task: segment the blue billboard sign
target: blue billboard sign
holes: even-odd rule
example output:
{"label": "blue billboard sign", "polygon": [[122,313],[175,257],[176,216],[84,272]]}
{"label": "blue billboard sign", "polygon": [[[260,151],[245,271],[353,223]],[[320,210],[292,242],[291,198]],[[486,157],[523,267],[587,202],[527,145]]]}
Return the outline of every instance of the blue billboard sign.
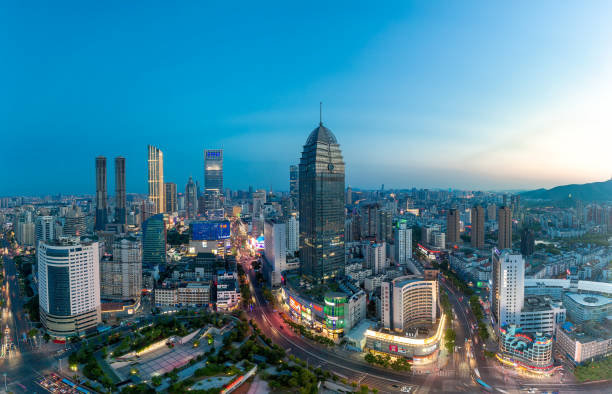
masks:
{"label": "blue billboard sign", "polygon": [[230,222],[227,220],[219,220],[217,221],[201,221],[192,223],[191,233],[192,239],[197,241],[204,240],[217,240],[230,238]]}

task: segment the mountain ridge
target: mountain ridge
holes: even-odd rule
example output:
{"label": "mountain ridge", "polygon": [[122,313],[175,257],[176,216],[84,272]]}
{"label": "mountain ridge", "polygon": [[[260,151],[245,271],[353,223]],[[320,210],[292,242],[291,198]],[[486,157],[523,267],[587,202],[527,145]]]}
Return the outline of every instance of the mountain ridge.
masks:
{"label": "mountain ridge", "polygon": [[537,199],[558,201],[569,198],[586,201],[605,201],[612,200],[612,179],[600,182],[594,182],[582,184],[572,184],[557,186],[550,189],[546,189],[542,188],[525,192],[519,194],[522,198],[529,199]]}

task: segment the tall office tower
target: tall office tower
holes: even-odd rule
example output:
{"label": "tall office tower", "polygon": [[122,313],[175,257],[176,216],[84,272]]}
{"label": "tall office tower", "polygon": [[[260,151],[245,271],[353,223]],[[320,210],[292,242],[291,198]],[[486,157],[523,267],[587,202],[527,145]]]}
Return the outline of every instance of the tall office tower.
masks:
{"label": "tall office tower", "polygon": [[293,213],[288,217],[287,222],[287,252],[293,254],[299,250],[299,219],[297,213]]}
{"label": "tall office tower", "polygon": [[393,234],[393,219],[392,214],[390,210],[385,208],[377,210],[376,218],[377,222],[376,239],[377,242],[391,242]]}
{"label": "tall office tower", "polygon": [[163,166],[163,152],[154,146],[148,145],[148,176],[149,200],[152,201],[155,207],[154,214],[163,213],[165,209],[164,177]]}
{"label": "tall office tower", "polygon": [[378,239],[378,223],[379,219],[378,217],[378,213],[380,209],[380,204],[376,203],[368,203],[361,206],[360,209],[362,218],[361,223],[361,239]]}
{"label": "tall office tower", "polygon": [[512,248],[512,210],[507,206],[503,206],[499,208],[498,215],[498,226],[499,230],[498,237],[498,247],[500,250]]}
{"label": "tall office tower", "polygon": [[99,243],[95,242],[91,243],[80,242],[77,238],[63,238],[57,242],[41,242],[37,253],[38,267],[38,284],[40,308],[40,321],[51,336],[63,338],[83,334],[87,331],[94,329],[101,322],[100,291]]}
{"label": "tall office tower", "polygon": [[195,183],[190,175],[185,191],[185,207],[186,215],[187,219],[195,219],[197,215],[197,208],[198,203],[197,196],[197,189]]}
{"label": "tall office tower", "polygon": [[523,228],[521,232],[521,244],[520,248],[521,254],[525,256],[529,256],[534,253],[535,243],[535,235],[533,231],[527,228]]}
{"label": "tall office tower", "polygon": [[104,259],[100,262],[101,284],[101,298],[113,300],[139,300],[142,289],[142,249],[140,241],[135,238],[121,238],[114,241],[113,246],[113,259]]}
{"label": "tall office tower", "polygon": [[345,204],[347,205],[351,205],[353,201],[352,200],[352,189],[349,185],[346,192],[346,199]]}
{"label": "tall office tower", "polygon": [[177,204],[177,187],[175,183],[171,183],[167,182],[165,185],[165,194],[166,206],[165,211],[170,213],[178,211]]}
{"label": "tall office tower", "polygon": [[425,278],[412,275],[398,277],[390,281],[381,282],[381,322],[383,327],[387,329],[403,333],[407,329],[419,324],[435,324],[437,319],[438,282],[435,278]]}
{"label": "tall office tower", "polygon": [[95,230],[104,230],[107,222],[107,188],[106,165],[106,158],[102,156],[96,158],[96,201]]}
{"label": "tall office tower", "polygon": [[143,264],[152,265],[166,263],[166,244],[167,240],[166,233],[166,228],[164,214],[157,214],[147,219],[142,225],[143,231],[143,235],[142,248],[143,246],[142,258]]}
{"label": "tall office tower", "polygon": [[116,157],[115,160],[115,222],[121,224],[127,224],[126,193],[125,161],[125,158],[121,157]]}
{"label": "tall office tower", "polygon": [[286,224],[272,219],[267,219],[264,225],[264,265],[263,270],[266,278],[271,286],[274,287],[281,285],[281,274],[286,268],[286,257],[287,253],[286,246]]}
{"label": "tall office tower", "polygon": [[222,208],[222,202],[221,197],[223,189],[223,149],[216,149],[212,150],[204,150],[205,166],[205,179],[204,192],[206,204],[206,211]]}
{"label": "tall office tower", "polygon": [[54,224],[55,220],[53,216],[40,216],[36,218],[35,227],[35,240],[37,247],[39,242],[43,241],[46,242],[52,241],[56,239],[55,233],[55,229]]}
{"label": "tall office tower", "polygon": [[448,210],[447,215],[447,220],[446,243],[449,245],[457,245],[460,241],[460,217],[458,210],[453,208]]}
{"label": "tall office tower", "polygon": [[77,237],[83,236],[86,232],[87,228],[86,218],[85,214],[81,210],[79,206],[73,205],[68,209],[64,218],[64,222],[63,235]]}
{"label": "tall office tower", "polygon": [[297,203],[298,198],[299,194],[299,167],[296,165],[290,165],[290,198]]}
{"label": "tall office tower", "polygon": [[301,272],[315,281],[322,281],[344,274],[345,259],[344,242],[344,231],[345,213],[344,206],[345,166],[339,145],[333,133],[320,122],[319,126],[312,131],[305,144],[299,166],[299,219]]}
{"label": "tall office tower", "polygon": [[524,302],[524,277],[525,261],[521,254],[516,253],[506,250],[494,250],[492,254],[492,284],[490,292],[491,310],[493,316],[497,327],[501,327],[505,324],[514,324],[519,325]]}
{"label": "tall office tower", "polygon": [[484,248],[484,237],[485,215],[484,208],[478,204],[477,206],[473,207],[471,213],[471,243],[472,247],[479,249]]}
{"label": "tall office tower", "polygon": [[386,247],[385,242],[379,243],[374,243],[367,241],[366,242],[363,247],[363,253],[367,268],[372,269],[372,273],[375,275],[381,274],[385,272],[387,268]]}
{"label": "tall office tower", "polygon": [[404,219],[400,219],[397,223],[394,228],[394,255],[397,260],[396,262],[399,264],[406,264],[411,257],[412,259],[412,229],[407,227],[407,221]]}

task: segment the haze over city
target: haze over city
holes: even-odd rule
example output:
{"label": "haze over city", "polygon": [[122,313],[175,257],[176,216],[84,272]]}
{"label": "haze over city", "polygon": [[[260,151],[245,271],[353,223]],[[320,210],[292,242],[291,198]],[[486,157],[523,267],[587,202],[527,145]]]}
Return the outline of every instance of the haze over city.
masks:
{"label": "haze over city", "polygon": [[377,8],[370,3],[290,5],[282,2],[262,8],[260,4],[223,5],[198,2],[94,5],[75,2],[36,4],[5,2],[0,7],[2,60],[0,67],[0,120],[4,144],[0,162],[4,169],[18,162],[19,171],[3,171],[0,194],[81,193],[92,192],[91,157],[123,155],[127,160],[127,192],[146,193],[146,143],[153,143],[165,151],[166,178],[183,186],[189,173],[202,182],[202,148],[224,148],[228,188],[262,187],[285,190],[287,165],[296,163],[304,137],[318,122],[318,104],[323,101],[323,120],[339,139],[347,165],[347,184],[356,187],[408,188],[525,189],[608,180],[612,170],[610,109],[612,105],[612,44],[611,3],[603,1],[586,3],[520,2],[504,5],[470,2],[435,4],[396,1]]}

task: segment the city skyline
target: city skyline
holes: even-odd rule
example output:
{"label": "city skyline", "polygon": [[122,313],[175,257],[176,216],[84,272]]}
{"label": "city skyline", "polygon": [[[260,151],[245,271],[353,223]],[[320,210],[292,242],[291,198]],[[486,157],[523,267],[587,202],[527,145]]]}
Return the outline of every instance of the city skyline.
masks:
{"label": "city skyline", "polygon": [[[95,188],[87,163],[94,156],[123,157],[130,163],[125,184],[129,193],[146,193],[146,164],[142,158],[145,144],[157,145],[166,153],[166,179],[183,186],[190,175],[202,174],[201,151],[211,145],[225,150],[225,184],[234,190],[253,186],[287,190],[286,167],[297,162],[303,133],[314,126],[318,101],[324,101],[323,117],[344,144],[348,185],[365,188],[420,187],[496,190],[528,189],[609,179],[612,160],[605,150],[612,143],[606,114],[611,102],[610,47],[611,27],[604,21],[611,4],[593,2],[588,5],[530,6],[526,3],[505,7],[473,3],[440,7],[402,3],[374,10],[364,6],[300,9],[303,18],[287,17],[286,9],[277,10],[285,16],[271,19],[267,27],[252,24],[264,10],[245,8],[238,11],[230,30],[223,26],[227,10],[186,5],[169,8],[153,5],[145,17],[136,6],[127,6],[109,22],[104,13],[88,5],[34,10],[5,6],[1,21],[8,30],[16,33],[6,45],[7,60],[1,67],[4,89],[0,96],[0,119],[6,131],[6,146],[18,146],[24,139],[39,141],[28,148],[31,156],[43,156],[50,145],[61,158],[43,166],[31,165],[11,148],[0,158],[2,164],[23,163],[20,172],[8,172],[0,189],[0,195],[71,194],[91,193]],[[169,31],[151,30],[148,20],[170,25]],[[102,40],[97,32],[108,30],[112,21],[114,33]],[[241,64],[247,58],[258,66],[247,70]],[[210,26],[199,23],[201,15],[210,15]],[[305,20],[318,20],[315,30]],[[140,27],[151,36],[138,32],[130,26]]]}

